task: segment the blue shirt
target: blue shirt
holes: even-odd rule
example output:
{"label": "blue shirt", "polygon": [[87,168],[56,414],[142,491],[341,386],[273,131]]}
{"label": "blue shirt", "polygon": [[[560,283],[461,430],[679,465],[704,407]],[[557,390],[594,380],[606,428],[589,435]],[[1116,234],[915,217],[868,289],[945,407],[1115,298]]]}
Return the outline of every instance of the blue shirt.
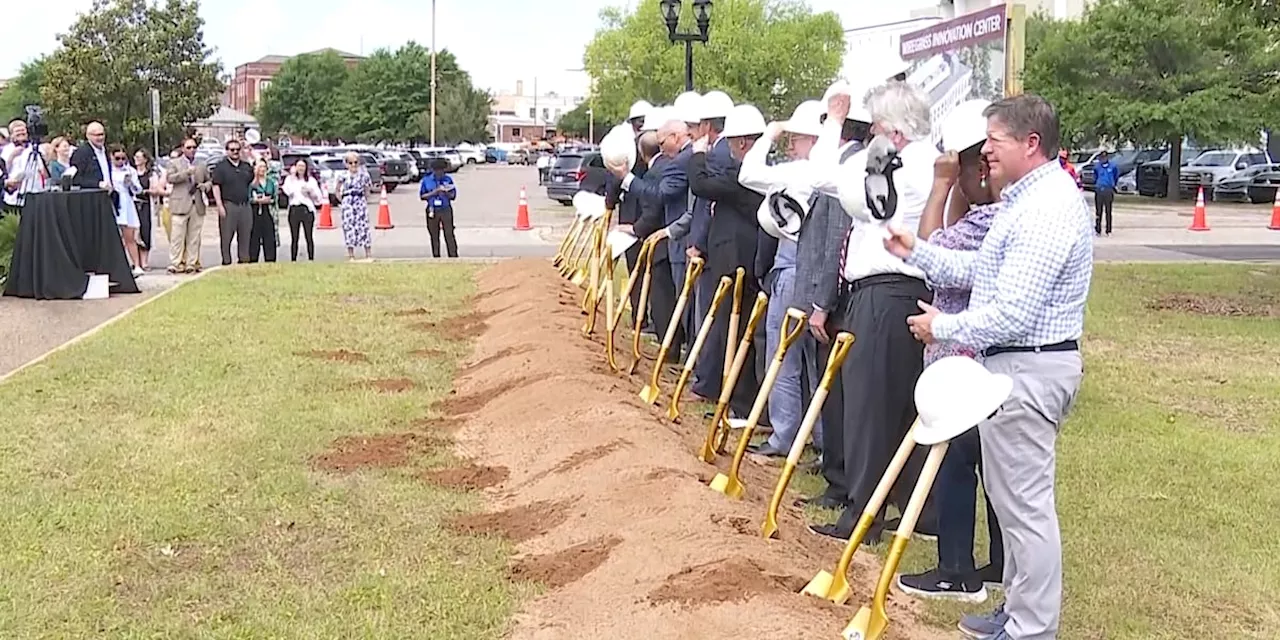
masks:
{"label": "blue shirt", "polygon": [[[441,185],[454,185],[452,178],[447,175],[442,176],[437,182],[433,171],[423,177],[420,184],[419,196],[421,197],[431,192]],[[453,189],[449,190],[442,194],[437,194],[431,197],[427,202],[428,206],[434,210],[442,210],[447,208],[451,208],[451,201],[457,198],[456,185]]]}
{"label": "blue shirt", "polygon": [[1113,163],[1108,160],[1107,162],[1096,161],[1092,164],[1095,174],[1095,189],[1115,189],[1119,178],[1118,167]]}
{"label": "blue shirt", "polygon": [[957,251],[918,241],[907,262],[924,270],[930,281],[941,287],[970,288],[972,292],[968,309],[955,314],[942,313],[933,320],[933,335],[937,340],[957,342],[980,350],[998,346],[1042,346],[1081,338],[1093,264],[1093,218],[1070,175],[1056,162],[1048,161],[1005,189],[1002,194],[1003,210],[994,217],[978,251]]}

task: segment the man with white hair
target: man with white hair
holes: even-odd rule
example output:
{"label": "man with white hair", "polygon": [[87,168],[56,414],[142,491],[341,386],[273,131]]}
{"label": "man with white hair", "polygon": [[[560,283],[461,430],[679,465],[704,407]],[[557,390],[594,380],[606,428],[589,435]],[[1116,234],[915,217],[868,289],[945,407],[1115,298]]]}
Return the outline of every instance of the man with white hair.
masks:
{"label": "man with white hair", "polygon": [[[606,175],[605,190],[605,208],[615,211],[618,228],[625,232],[634,233],[633,228],[640,216],[640,203],[638,198],[629,196],[622,190],[621,179],[612,173]],[[644,99],[633,104],[629,113],[630,118],[628,122],[637,136],[636,144],[637,148],[636,161],[632,168],[632,174],[644,177],[649,165],[639,152],[639,131],[643,124],[644,116],[652,107]],[[632,308],[636,327],[644,327],[646,323],[645,310],[639,308],[640,287],[634,287],[631,296]],[[625,252],[624,256],[628,271],[634,270],[639,256],[641,245],[637,242]]]}
{"label": "man with white hair", "polygon": [[[939,151],[929,143],[931,109],[926,97],[904,82],[890,82],[869,91],[865,102],[876,138],[845,164],[833,191],[853,219],[841,262],[840,292],[835,313],[835,328],[855,334],[860,346],[851,350],[842,368],[842,428],[847,502],[836,524],[811,526],[813,532],[846,540],[915,417],[914,386],[923,366],[923,347],[907,328],[906,319],[918,312],[917,301],[932,300],[922,271],[889,252],[882,243],[890,228],[916,232],[933,183],[933,166]],[[838,94],[830,98],[823,138],[835,140],[851,108],[850,96]],[[897,483],[888,501],[904,509],[919,470],[909,467]],[[877,544],[886,526],[881,511],[865,543]],[[927,535],[937,530],[933,513],[927,510],[916,529]],[[867,186],[887,187],[887,193],[868,192]],[[831,193],[831,184],[819,187]]]}

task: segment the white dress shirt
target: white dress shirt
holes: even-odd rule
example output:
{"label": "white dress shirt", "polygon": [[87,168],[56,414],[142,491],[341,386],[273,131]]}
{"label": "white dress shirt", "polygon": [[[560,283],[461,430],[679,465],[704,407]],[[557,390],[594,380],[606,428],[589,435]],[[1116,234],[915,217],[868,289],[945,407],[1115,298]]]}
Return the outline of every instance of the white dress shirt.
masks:
{"label": "white dress shirt", "polygon": [[20,150],[9,159],[9,155],[15,148],[11,142],[0,153],[5,160],[8,172],[8,180],[16,179],[20,181],[18,185],[12,192],[5,188],[3,195],[3,201],[6,205],[18,207],[23,204],[25,194],[41,191],[43,187],[43,181],[39,171],[43,166],[42,159],[37,158],[34,166],[36,171],[27,171],[33,154],[38,154],[38,150],[33,144],[29,144]]}
{"label": "white dress shirt", "polygon": [[766,196],[772,193],[784,190],[802,206],[807,214],[810,199],[814,191],[812,162],[808,159],[796,159],[774,165],[767,164],[768,154],[776,140],[765,133],[744,156],[739,173],[739,184]]}
{"label": "white dress shirt", "polygon": [[304,206],[313,212],[317,211],[315,200],[320,199],[321,195],[320,187],[314,178],[308,177],[305,181],[289,174],[282,185],[282,190],[288,197],[288,207]]}

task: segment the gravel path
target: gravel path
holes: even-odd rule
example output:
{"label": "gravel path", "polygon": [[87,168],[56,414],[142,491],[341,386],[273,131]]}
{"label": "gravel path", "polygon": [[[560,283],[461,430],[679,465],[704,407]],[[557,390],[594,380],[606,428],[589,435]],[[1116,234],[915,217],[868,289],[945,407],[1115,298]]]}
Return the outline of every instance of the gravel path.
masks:
{"label": "gravel path", "polygon": [[45,301],[0,297],[0,377],[155,295],[177,284],[181,278],[154,272],[139,279],[140,294],[121,295],[98,301]]}

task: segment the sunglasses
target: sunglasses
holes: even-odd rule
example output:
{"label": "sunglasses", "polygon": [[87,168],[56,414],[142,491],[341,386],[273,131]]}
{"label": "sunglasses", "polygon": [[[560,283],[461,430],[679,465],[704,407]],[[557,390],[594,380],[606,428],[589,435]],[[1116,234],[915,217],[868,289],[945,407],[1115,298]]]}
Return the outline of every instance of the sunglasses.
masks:
{"label": "sunglasses", "polygon": [[115,156],[114,155],[113,160],[121,162],[123,162],[127,159],[123,156]]}
{"label": "sunglasses", "polygon": [[235,153],[241,151],[240,147],[231,147],[227,149],[228,153]]}
{"label": "sunglasses", "polygon": [[188,150],[192,150],[196,149],[196,145],[184,145],[183,149]]}

